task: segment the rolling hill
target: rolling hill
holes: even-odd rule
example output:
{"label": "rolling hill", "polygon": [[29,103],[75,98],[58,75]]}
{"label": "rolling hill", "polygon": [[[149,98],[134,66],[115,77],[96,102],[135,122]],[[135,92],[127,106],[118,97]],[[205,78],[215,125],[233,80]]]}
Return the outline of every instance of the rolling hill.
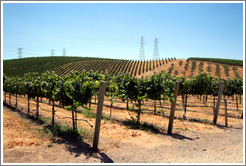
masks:
{"label": "rolling hill", "polygon": [[186,60],[183,59],[169,58],[157,60],[137,61],[131,60],[107,59],[102,58],[80,57],[39,57],[37,58],[28,58],[8,60],[3,60],[3,72],[8,76],[20,76],[26,73],[31,72],[37,72],[41,73],[48,70],[54,70],[57,74],[61,76],[66,74],[73,70],[81,71],[84,70],[88,71],[91,70],[101,72],[107,71],[112,74],[116,74],[120,72],[129,73],[137,77],[146,76],[150,76],[150,75],[165,71],[172,75],[181,76],[185,76],[189,78],[196,75],[201,71],[208,73],[215,77],[218,77],[228,79],[232,77],[243,78],[243,72],[242,61],[237,60],[233,61],[233,60],[230,61],[222,59],[218,59],[194,58],[189,58]]}

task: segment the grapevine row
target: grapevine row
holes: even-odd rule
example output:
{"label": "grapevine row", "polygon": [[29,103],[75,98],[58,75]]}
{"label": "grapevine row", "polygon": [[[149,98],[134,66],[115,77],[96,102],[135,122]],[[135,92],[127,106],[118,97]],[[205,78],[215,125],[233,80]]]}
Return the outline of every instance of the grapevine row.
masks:
{"label": "grapevine row", "polygon": [[[140,123],[141,106],[145,100],[151,99],[155,101],[168,100],[173,101],[174,84],[176,81],[180,81],[179,95],[181,95],[183,104],[186,111],[188,97],[191,95],[208,95],[217,96],[219,87],[220,81],[224,82],[224,87],[223,94],[226,96],[234,96],[236,93],[236,103],[238,108],[238,100],[237,95],[243,95],[243,80],[235,78],[227,80],[215,78],[203,72],[188,80],[184,77],[177,77],[171,76],[167,73],[161,73],[143,78],[136,78],[130,74],[120,73],[121,74],[111,76],[109,72],[101,73],[91,71],[87,72],[86,71],[78,72],[73,71],[64,76],[57,76],[54,71],[49,71],[42,74],[34,73],[30,73],[26,74],[22,77],[7,77],[4,73],[3,82],[3,87],[5,94],[5,102],[6,100],[6,93],[9,93],[9,96],[14,95],[27,95],[28,99],[28,103],[31,98],[36,98],[36,102],[37,106],[36,115],[38,118],[39,114],[38,106],[40,98],[44,97],[53,102],[52,117],[52,123],[54,126],[54,101],[61,101],[62,106],[66,106],[67,109],[71,110],[73,122],[73,128],[77,129],[77,113],[76,109],[80,106],[82,107],[90,102],[93,95],[97,95],[100,80],[103,80],[107,82],[106,94],[111,100],[119,98],[123,101],[133,101],[137,103],[138,109],[137,123]],[[156,111],[156,104],[154,104],[154,114]],[[30,112],[29,103],[28,105],[28,113]]]}

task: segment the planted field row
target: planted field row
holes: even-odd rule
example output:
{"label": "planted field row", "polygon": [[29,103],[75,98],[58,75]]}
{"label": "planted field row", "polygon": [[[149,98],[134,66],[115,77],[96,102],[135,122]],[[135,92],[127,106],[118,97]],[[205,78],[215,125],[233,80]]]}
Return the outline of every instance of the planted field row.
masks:
{"label": "planted field row", "polygon": [[189,60],[194,60],[205,61],[218,63],[231,65],[242,66],[243,66],[243,61],[241,60],[225,59],[213,58],[203,58],[194,57],[186,59]]}
{"label": "planted field row", "polygon": [[58,56],[54,57],[41,57],[27,58],[8,60],[4,60],[3,63],[3,72],[7,74],[9,76],[22,76],[26,73],[31,72],[37,72],[42,73],[48,70],[52,70],[52,69],[66,64],[72,62],[80,61],[83,60],[83,61],[96,59],[97,58],[81,57],[61,57]]}
{"label": "planted field row", "polygon": [[243,77],[243,68],[239,66],[233,66],[225,64],[221,64],[212,62],[208,62],[195,60],[188,60],[190,61],[184,60],[177,60],[176,62],[172,62],[170,65],[164,66],[163,70],[164,70],[170,74],[172,75],[179,76],[184,76],[188,78],[191,78],[195,76],[201,72],[205,72],[209,74],[211,74],[211,76],[218,78],[229,79],[233,77],[240,79],[244,78]]}
{"label": "planted field row", "polygon": [[[124,103],[126,100],[126,107],[128,110],[128,101],[135,101],[138,108],[137,123],[140,123],[141,105],[150,99],[154,101],[168,100],[173,101],[174,99],[174,83],[178,81],[180,84],[178,93],[182,96],[182,105],[184,106],[184,110],[186,111],[188,98],[191,95],[196,95],[198,96],[207,95],[217,96],[219,91],[220,81],[224,82],[223,96],[232,96],[236,95],[237,110],[239,101],[238,96],[242,96],[243,92],[243,79],[238,79],[220,80],[204,73],[201,73],[189,80],[184,77],[175,77],[171,76],[167,73],[160,73],[157,75],[152,75],[151,77],[137,78],[131,75],[122,73],[114,76],[112,76],[108,73],[100,74],[96,72],[71,72],[67,75],[61,77],[51,71],[41,74],[36,73],[31,73],[27,74],[23,77],[7,77],[4,74],[3,83],[3,88],[6,96],[7,91],[10,95],[28,95],[28,104],[31,97],[37,99],[37,118],[39,115],[39,99],[44,97],[50,100],[54,106],[54,101],[58,101],[72,111],[73,123],[73,128],[76,129],[76,119],[77,115],[76,110],[79,106],[83,106],[91,102],[92,96],[97,96],[99,87],[99,81],[106,81],[106,91],[105,95],[110,98],[112,106],[115,99],[120,98]],[[52,113],[53,125],[54,123],[54,116],[55,112],[53,108]],[[156,104],[155,105],[154,113],[156,113]]]}
{"label": "planted field row", "polygon": [[130,60],[126,60],[106,59],[90,59],[72,62],[57,67],[53,70],[59,75],[62,76],[67,74],[71,71],[77,71],[82,72],[83,70],[88,71],[93,70],[91,71],[103,72],[103,73],[107,71],[111,74],[116,75],[114,74],[123,73],[129,73],[135,76],[140,75],[146,72],[154,70],[159,67],[160,67],[166,63],[170,62],[175,60],[175,58],[167,58],[169,59],[155,60],[138,61]]}

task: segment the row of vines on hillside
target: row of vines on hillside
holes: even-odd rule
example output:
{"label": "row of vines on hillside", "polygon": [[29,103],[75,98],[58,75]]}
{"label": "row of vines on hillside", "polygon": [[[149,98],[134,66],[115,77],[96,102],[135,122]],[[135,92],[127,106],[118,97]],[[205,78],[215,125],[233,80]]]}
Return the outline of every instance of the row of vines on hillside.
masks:
{"label": "row of vines on hillside", "polygon": [[149,60],[140,61],[128,60],[122,60],[102,59],[93,59],[80,61],[72,62],[56,68],[55,71],[58,75],[62,76],[67,74],[71,71],[80,71],[80,72],[84,70],[88,71],[91,70],[100,72],[104,72],[107,70],[109,73],[114,75],[122,72],[125,73],[129,73],[135,75],[140,75],[144,73],[155,69],[165,64],[165,62],[167,63],[176,60],[176,58],[167,58],[169,59]]}

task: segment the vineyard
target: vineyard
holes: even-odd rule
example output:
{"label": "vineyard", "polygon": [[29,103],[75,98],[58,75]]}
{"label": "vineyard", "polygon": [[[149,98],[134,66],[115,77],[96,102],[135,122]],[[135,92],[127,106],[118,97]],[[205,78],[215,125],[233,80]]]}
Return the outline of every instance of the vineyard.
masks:
{"label": "vineyard", "polygon": [[16,95],[16,108],[17,106],[17,95],[26,95],[28,100],[28,115],[30,111],[30,99],[36,98],[36,117],[39,118],[39,99],[46,98],[50,100],[53,106],[52,111],[52,124],[54,127],[55,119],[54,101],[60,101],[61,105],[71,111],[72,115],[73,129],[77,129],[77,108],[81,106],[83,107],[89,103],[91,103],[92,96],[98,96],[99,81],[107,81],[106,95],[111,101],[111,107],[112,107],[115,99],[120,98],[123,102],[127,101],[126,108],[129,110],[128,101],[135,102],[137,107],[137,114],[136,123],[139,124],[142,111],[141,107],[144,102],[150,100],[154,100],[154,114],[156,114],[156,102],[166,101],[168,100],[172,101],[174,96],[174,82],[180,82],[179,95],[182,96],[182,104],[186,113],[187,102],[190,95],[197,95],[200,99],[205,96],[204,103],[207,99],[208,95],[212,95],[214,102],[213,104],[215,109],[215,98],[218,94],[220,81],[224,83],[223,95],[229,97],[236,96],[236,105],[238,111],[238,102],[241,102],[243,91],[243,80],[234,78],[227,80],[222,79],[220,80],[201,72],[200,74],[188,80],[184,77],[177,77],[171,76],[166,73],[150,76],[152,77],[141,78],[137,78],[130,75],[122,73],[115,76],[111,76],[107,73],[103,74],[99,74],[96,72],[72,72],[62,77],[55,74],[55,72],[49,71],[42,74],[34,73],[30,73],[26,74],[22,77],[8,77],[4,75],[3,79],[4,83],[3,88],[4,88],[5,96],[4,101],[6,101],[6,94],[9,93],[9,101],[11,104],[11,96]]}
{"label": "vineyard", "polygon": [[176,58],[169,58],[165,60],[164,59],[160,60],[141,61],[127,60],[102,59],[86,60],[85,60],[73,62],[63,65],[54,68],[54,70],[57,74],[61,76],[65,75],[71,71],[78,71],[80,72],[84,70],[87,71],[91,71],[89,70],[105,73],[107,70],[110,74],[114,75],[120,73],[128,73],[134,75],[134,76],[141,75],[146,72],[156,70],[154,69],[160,67],[163,65],[176,60]]}
{"label": "vineyard", "polygon": [[193,57],[191,58],[186,59],[189,60],[194,60],[205,61],[218,63],[230,65],[243,66],[243,61],[241,60],[225,59],[213,58],[203,58]]}
{"label": "vineyard", "polygon": [[26,73],[31,72],[35,72],[42,73],[48,70],[51,70],[57,66],[58,66],[71,62],[81,60],[93,59],[94,58],[80,57],[39,57],[33,58],[34,57],[30,58],[16,59],[8,60],[4,60],[3,63],[3,72],[7,74],[9,76],[22,76]]}
{"label": "vineyard", "polygon": [[[63,76],[67,74],[72,71],[89,71],[91,70],[95,72],[102,73],[108,72],[109,74],[114,75],[120,73],[128,73],[139,78],[143,76],[149,76],[160,73],[167,72],[171,75],[175,76],[179,76],[189,78],[196,76],[199,72],[203,71],[212,76],[217,78],[230,79],[231,77],[235,77],[239,79],[243,79],[243,70],[242,66],[233,65],[235,61],[226,61],[226,63],[221,63],[222,59],[219,59],[219,61],[212,60],[204,58],[190,58],[186,60],[171,58],[156,60],[149,60],[141,61],[127,60],[105,59],[99,58],[60,57],[41,57],[39,58],[28,58],[13,60],[5,60],[3,65],[4,73],[10,76],[22,76],[26,73],[31,72],[37,72],[40,74],[46,72],[44,71],[53,70],[58,76]],[[32,65],[30,68],[30,63]]]}
{"label": "vineyard", "polygon": [[[4,73],[8,74],[8,76],[22,76],[26,73],[31,72],[35,72],[42,73],[48,70],[54,70],[59,76],[65,75],[71,71],[91,71],[89,70],[100,72],[106,72],[106,70],[111,74],[116,74],[121,72],[124,73],[129,73],[133,75],[139,75],[148,71],[152,71],[159,67],[163,66],[163,65],[176,60],[176,58],[170,58],[159,60],[140,61],[128,60],[107,59],[99,58],[77,57],[39,57],[37,58],[27,58],[12,60],[5,60],[3,64],[4,68]],[[30,63],[32,65],[30,68]]]}
{"label": "vineyard", "polygon": [[[224,121],[226,115],[228,118],[228,123],[231,128],[241,128],[243,115],[243,81],[240,76],[236,78],[231,78],[232,74],[241,69],[229,70],[234,66],[222,67],[210,62],[177,60],[171,60],[165,64],[160,61],[139,62],[127,61],[114,61],[115,65],[108,70],[106,70],[107,63],[112,63],[111,60],[88,60],[71,62],[70,68],[66,63],[63,68],[56,71],[48,71],[40,73],[36,72],[27,73],[22,76],[11,76],[3,75],[3,100],[5,105],[17,110],[36,120],[47,119],[51,119],[46,124],[51,132],[61,132],[60,124],[62,124],[67,131],[62,131],[64,133],[78,137],[84,137],[91,141],[93,133],[98,103],[100,81],[106,81],[105,101],[103,107],[101,130],[102,137],[112,140],[122,141],[126,139],[130,141],[134,138],[148,138],[146,132],[157,134],[166,134],[170,115],[171,106],[175,99],[175,83],[179,82],[176,111],[174,118],[174,138],[186,137],[176,133],[180,133],[194,137],[188,133],[199,134],[206,133],[221,132],[220,127],[225,126]],[[223,96],[220,109],[217,124],[213,122],[213,117],[215,117],[219,91],[221,83],[223,84]],[[82,65],[90,67],[89,63],[95,63],[98,68],[83,70],[71,71],[72,66],[79,70]],[[204,73],[210,64],[210,72],[215,70],[218,71],[210,74]],[[224,113],[225,108],[224,99],[227,99],[227,114]],[[183,70],[187,70],[190,69],[184,76]],[[228,72],[222,73],[223,69]],[[163,69],[159,67],[163,65]],[[131,71],[130,73],[123,71]],[[189,123],[185,123],[187,119]]]}

